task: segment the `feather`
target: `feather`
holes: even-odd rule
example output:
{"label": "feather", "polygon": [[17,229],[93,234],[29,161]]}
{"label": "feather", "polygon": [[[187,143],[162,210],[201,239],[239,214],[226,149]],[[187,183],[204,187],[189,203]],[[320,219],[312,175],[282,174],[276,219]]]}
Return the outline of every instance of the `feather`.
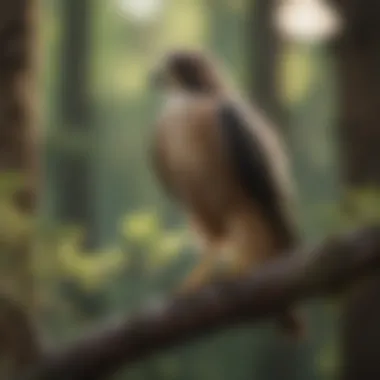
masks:
{"label": "feather", "polygon": [[259,130],[255,133],[251,133],[249,124],[241,115],[235,106],[224,102],[218,109],[219,122],[224,146],[231,160],[236,177],[241,187],[249,199],[259,206],[263,216],[269,223],[279,237],[282,248],[294,246],[296,239],[294,226],[287,213],[283,203],[282,193],[280,187],[280,182],[275,179],[275,172],[271,166],[271,162],[266,151],[265,146],[260,140]]}

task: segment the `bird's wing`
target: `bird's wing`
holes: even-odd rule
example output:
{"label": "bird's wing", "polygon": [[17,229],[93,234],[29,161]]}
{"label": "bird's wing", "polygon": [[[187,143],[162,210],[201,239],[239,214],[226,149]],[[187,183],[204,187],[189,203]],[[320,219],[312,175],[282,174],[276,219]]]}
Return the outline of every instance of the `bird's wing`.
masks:
{"label": "bird's wing", "polygon": [[232,104],[225,103],[220,105],[218,111],[219,123],[224,147],[231,162],[235,175],[247,197],[253,201],[259,206],[263,215],[271,225],[280,240],[281,248],[289,248],[293,246],[297,240],[295,226],[291,217],[287,212],[287,208],[283,203],[287,201],[282,196],[279,182],[275,180],[275,175],[268,158],[268,153],[259,136],[251,131],[249,123],[242,115],[238,109]]}

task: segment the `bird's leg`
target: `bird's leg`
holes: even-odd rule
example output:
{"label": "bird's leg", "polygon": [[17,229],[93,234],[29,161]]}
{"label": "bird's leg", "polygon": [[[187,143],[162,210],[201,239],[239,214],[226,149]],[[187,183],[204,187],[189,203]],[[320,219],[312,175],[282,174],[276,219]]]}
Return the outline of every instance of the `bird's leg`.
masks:
{"label": "bird's leg", "polygon": [[226,257],[229,263],[228,265],[230,276],[242,276],[253,271],[267,261],[275,254],[274,238],[269,230],[259,216],[248,214],[241,212],[230,220],[229,231],[226,241]]}
{"label": "bird's leg", "polygon": [[209,251],[204,253],[204,255],[201,260],[198,264],[192,271],[185,280],[180,288],[180,292],[190,292],[195,291],[204,285],[211,279],[217,259],[217,255]]}
{"label": "bird's leg", "polygon": [[213,280],[221,280],[231,278],[235,278],[245,274],[255,266],[254,258],[250,252],[235,252],[227,247],[223,247],[218,244],[210,244],[207,250],[203,252],[203,257],[199,263],[187,277],[180,288],[180,292],[188,292],[195,291]]}
{"label": "bird's leg", "polygon": [[229,266],[229,271],[230,275],[234,277],[239,276],[245,274],[255,267],[255,261],[252,255],[246,255],[242,254],[239,252],[234,252],[230,261]]}
{"label": "bird's leg", "polygon": [[220,243],[212,243],[214,244],[209,244],[208,249],[204,252],[204,256],[200,262],[190,274],[185,281],[181,289],[185,291],[194,291],[205,285],[213,280],[221,280],[235,277],[247,272],[252,265],[252,258],[237,254],[228,249],[229,247]]}
{"label": "bird's leg", "polygon": [[220,256],[221,243],[222,243],[220,234],[211,233],[205,226],[199,218],[194,215],[190,214],[188,219],[190,230],[192,231],[195,243],[202,255],[200,261],[187,277],[180,287],[180,293],[195,291],[210,282],[214,277],[214,273],[218,263]]}

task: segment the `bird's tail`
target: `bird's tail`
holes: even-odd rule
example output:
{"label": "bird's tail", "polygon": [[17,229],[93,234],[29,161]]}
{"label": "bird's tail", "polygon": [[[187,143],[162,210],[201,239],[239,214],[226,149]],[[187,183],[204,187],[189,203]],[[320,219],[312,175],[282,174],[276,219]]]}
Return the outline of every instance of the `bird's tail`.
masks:
{"label": "bird's tail", "polygon": [[286,312],[280,315],[276,321],[279,329],[281,329],[281,332],[293,340],[300,341],[304,339],[306,334],[306,326],[305,321],[302,315],[296,310],[287,310]]}

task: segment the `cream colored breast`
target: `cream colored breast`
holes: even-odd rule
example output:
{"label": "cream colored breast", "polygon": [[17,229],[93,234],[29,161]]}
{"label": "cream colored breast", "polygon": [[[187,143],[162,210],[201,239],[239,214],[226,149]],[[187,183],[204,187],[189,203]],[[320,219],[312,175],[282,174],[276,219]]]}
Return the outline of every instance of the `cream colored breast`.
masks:
{"label": "cream colored breast", "polygon": [[193,100],[190,96],[183,94],[173,94],[168,97],[164,109],[164,117],[166,121],[165,125],[167,140],[167,152],[172,159],[172,162],[176,162],[177,166],[189,169],[198,164],[199,156],[196,154],[197,150],[197,143],[192,126],[191,103]]}

